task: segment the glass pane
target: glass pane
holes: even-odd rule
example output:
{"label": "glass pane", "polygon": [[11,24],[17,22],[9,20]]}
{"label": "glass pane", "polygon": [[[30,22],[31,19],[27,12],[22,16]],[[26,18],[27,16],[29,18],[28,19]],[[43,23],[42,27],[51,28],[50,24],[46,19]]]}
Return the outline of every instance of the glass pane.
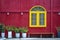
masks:
{"label": "glass pane", "polygon": [[36,25],[36,18],[37,14],[32,13],[31,16],[32,14],[31,19],[31,25]]}
{"label": "glass pane", "polygon": [[41,13],[39,15],[39,25],[44,25],[44,15],[45,14]]}
{"label": "glass pane", "polygon": [[43,11],[45,10],[41,7],[35,7],[30,11]]}

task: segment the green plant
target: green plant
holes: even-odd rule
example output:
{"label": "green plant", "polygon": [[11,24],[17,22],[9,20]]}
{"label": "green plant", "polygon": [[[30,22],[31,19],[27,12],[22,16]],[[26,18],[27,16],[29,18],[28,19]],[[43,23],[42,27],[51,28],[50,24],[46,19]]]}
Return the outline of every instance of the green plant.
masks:
{"label": "green plant", "polygon": [[5,25],[4,27],[3,25],[2,30],[1,32],[5,32]]}
{"label": "green plant", "polygon": [[21,32],[20,28],[16,27],[12,27],[13,29],[12,30],[17,33]]}
{"label": "green plant", "polygon": [[5,30],[3,28],[1,32],[5,32]]}
{"label": "green plant", "polygon": [[0,31],[2,31],[3,26],[4,25],[0,24]]}
{"label": "green plant", "polygon": [[59,26],[57,27],[56,27],[58,32],[60,32],[60,26]]}
{"label": "green plant", "polygon": [[5,29],[9,31],[12,31],[13,30],[12,26],[6,26]]}
{"label": "green plant", "polygon": [[21,30],[22,33],[26,33],[28,30],[26,27],[22,27]]}
{"label": "green plant", "polygon": [[18,28],[16,27],[15,26],[14,31],[17,33],[21,32],[21,28]]}
{"label": "green plant", "polygon": [[5,31],[5,26],[2,24],[0,24],[0,31],[3,32]]}

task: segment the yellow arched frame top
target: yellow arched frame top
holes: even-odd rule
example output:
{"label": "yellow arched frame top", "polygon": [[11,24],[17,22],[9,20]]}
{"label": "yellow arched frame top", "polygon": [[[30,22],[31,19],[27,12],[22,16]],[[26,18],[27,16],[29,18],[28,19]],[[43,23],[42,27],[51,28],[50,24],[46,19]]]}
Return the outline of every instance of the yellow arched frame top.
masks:
{"label": "yellow arched frame top", "polygon": [[[32,27],[46,27],[47,23],[46,25],[47,22],[46,21],[47,17],[46,19],[47,12],[46,9],[42,6],[34,6],[30,9],[29,14],[29,26]],[[32,18],[32,14],[36,14],[36,18],[35,16],[36,20],[35,19],[36,23],[35,25],[32,25],[32,21],[33,23]],[[41,20],[40,15],[40,14],[44,14],[44,15],[43,19],[44,17],[43,22],[45,24],[41,25],[40,20]],[[42,8],[44,10],[40,10],[38,7]],[[35,9],[32,11],[33,8],[37,8]],[[37,9],[37,10],[36,11],[36,9]]]}

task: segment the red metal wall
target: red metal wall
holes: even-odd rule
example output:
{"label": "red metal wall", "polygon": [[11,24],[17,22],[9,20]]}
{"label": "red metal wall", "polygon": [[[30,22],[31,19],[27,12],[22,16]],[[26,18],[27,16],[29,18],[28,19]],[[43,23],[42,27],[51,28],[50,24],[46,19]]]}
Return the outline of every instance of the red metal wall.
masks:
{"label": "red metal wall", "polygon": [[[33,33],[34,32],[38,33],[36,32],[41,33],[43,33],[48,32],[46,33],[51,32],[52,32],[56,34],[57,32],[56,31],[56,27],[59,26],[60,26],[60,21],[59,23],[60,19],[59,20],[60,16],[59,17],[58,12],[60,11],[60,7],[59,3],[60,5],[60,0],[51,0],[53,1],[49,0],[0,0],[0,23],[2,23],[6,25],[19,26],[17,27],[24,26],[28,26],[29,32]],[[47,27],[45,28],[31,28],[27,25],[29,25],[29,11],[31,8],[32,7],[36,5],[40,5],[46,8],[47,12]],[[10,12],[9,16],[8,14],[7,16],[6,12]],[[25,14],[22,15],[19,13],[23,12]]]}

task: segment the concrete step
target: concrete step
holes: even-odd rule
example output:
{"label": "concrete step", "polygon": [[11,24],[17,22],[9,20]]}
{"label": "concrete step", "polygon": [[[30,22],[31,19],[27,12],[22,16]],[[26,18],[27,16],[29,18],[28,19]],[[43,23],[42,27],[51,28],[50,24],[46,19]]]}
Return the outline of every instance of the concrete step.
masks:
{"label": "concrete step", "polygon": [[5,38],[7,39],[3,38],[5,39],[1,38],[0,39],[1,40],[60,40],[60,38],[15,38],[9,39]]}

